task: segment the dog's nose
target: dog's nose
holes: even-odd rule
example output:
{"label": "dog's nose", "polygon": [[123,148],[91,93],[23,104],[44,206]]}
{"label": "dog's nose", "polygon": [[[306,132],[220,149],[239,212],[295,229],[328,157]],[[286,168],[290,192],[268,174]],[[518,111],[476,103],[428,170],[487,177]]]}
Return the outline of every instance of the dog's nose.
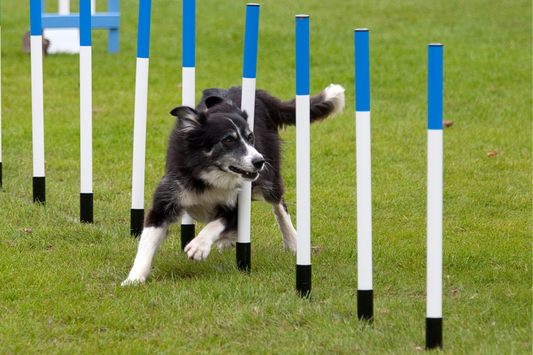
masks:
{"label": "dog's nose", "polygon": [[252,165],[253,163],[254,167],[258,169],[258,170],[262,168],[265,162],[264,158],[262,156],[260,157],[254,158],[252,161]]}

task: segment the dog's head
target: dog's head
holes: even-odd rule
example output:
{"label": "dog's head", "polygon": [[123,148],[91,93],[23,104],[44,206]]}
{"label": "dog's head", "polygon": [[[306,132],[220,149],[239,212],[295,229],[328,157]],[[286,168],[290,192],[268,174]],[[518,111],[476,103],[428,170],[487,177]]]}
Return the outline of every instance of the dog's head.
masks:
{"label": "dog's head", "polygon": [[228,184],[221,181],[236,180],[255,181],[264,167],[265,159],[254,147],[255,138],[247,123],[247,114],[239,109],[232,103],[214,95],[205,99],[205,110],[198,112],[186,106],[178,107],[172,110],[171,114],[177,118],[176,130],[180,133],[180,138],[185,141],[188,149],[201,153],[203,161],[198,163],[206,169],[202,173],[202,179],[214,185]]}

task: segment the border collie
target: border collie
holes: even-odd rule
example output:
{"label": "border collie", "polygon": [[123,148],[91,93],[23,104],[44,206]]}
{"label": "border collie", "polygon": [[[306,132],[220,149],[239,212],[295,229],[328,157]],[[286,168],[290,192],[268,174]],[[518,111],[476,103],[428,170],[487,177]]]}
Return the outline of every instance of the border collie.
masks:
{"label": "border collie", "polygon": [[[289,125],[295,125],[295,98],[285,103],[261,90],[256,90],[254,125],[253,133],[247,123],[247,113],[240,110],[241,98],[241,87],[233,87],[229,89],[208,89],[203,91],[203,95],[196,109],[183,106],[172,109],[171,114],[177,118],[177,122],[170,136],[166,162],[166,171],[153,195],[153,206],[147,215],[133,267],[123,285],[145,281],[149,273],[154,253],[166,238],[170,224],[179,220],[185,211],[196,220],[207,224],[185,248],[188,258],[197,261],[206,259],[214,243],[221,251],[228,247],[235,247],[237,236],[237,196],[244,181],[251,181],[254,199],[262,198],[271,205],[281,233],[285,250],[296,252],[296,233],[283,198],[284,187],[280,171],[281,153],[279,129]],[[344,88],[333,83],[319,94],[310,98],[310,122],[322,120],[341,111],[344,106]]]}

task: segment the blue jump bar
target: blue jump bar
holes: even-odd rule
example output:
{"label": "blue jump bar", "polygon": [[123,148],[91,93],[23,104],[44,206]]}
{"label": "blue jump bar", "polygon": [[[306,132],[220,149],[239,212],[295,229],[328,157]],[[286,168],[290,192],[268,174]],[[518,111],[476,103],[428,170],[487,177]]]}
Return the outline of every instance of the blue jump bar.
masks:
{"label": "blue jump bar", "polygon": [[296,95],[310,95],[310,60],[309,37],[309,15],[297,15],[296,18]]}
{"label": "blue jump bar", "polygon": [[150,27],[151,13],[151,0],[140,0],[139,7],[138,32],[137,58],[149,58]]}
{"label": "blue jump bar", "polygon": [[428,47],[428,129],[433,130],[442,130],[443,110],[443,48],[442,44],[430,44]]}
{"label": "blue jump bar", "polygon": [[245,34],[244,51],[243,78],[256,78],[257,57],[258,43],[259,19],[260,8],[259,4],[249,3],[246,9],[246,19]]}
{"label": "blue jump bar", "polygon": [[357,29],[354,31],[355,37],[355,70],[356,76],[355,80],[356,92],[356,111],[370,111],[370,89],[369,66],[369,29]]}
{"label": "blue jump bar", "polygon": [[91,0],[80,0],[80,46],[91,46]]}
{"label": "blue jump bar", "polygon": [[183,44],[182,63],[183,67],[194,68],[195,66],[195,4],[195,0],[183,0]]}
{"label": "blue jump bar", "polygon": [[[42,13],[42,21],[41,28],[78,28],[80,23],[79,14],[77,13],[67,15],[49,14]],[[120,12],[111,12],[109,13],[96,13],[91,15],[91,25],[92,29],[118,29],[120,26]]]}

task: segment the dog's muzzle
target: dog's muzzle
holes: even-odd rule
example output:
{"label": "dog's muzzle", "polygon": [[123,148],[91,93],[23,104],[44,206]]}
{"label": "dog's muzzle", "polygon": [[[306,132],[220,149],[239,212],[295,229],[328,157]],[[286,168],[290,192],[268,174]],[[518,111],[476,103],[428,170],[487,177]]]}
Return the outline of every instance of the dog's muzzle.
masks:
{"label": "dog's muzzle", "polygon": [[262,156],[258,156],[260,157],[254,158],[251,162],[254,168],[254,171],[246,171],[238,168],[234,166],[229,166],[229,170],[240,175],[244,179],[250,181],[255,181],[258,177],[261,170],[263,169],[265,162],[264,158]]}

